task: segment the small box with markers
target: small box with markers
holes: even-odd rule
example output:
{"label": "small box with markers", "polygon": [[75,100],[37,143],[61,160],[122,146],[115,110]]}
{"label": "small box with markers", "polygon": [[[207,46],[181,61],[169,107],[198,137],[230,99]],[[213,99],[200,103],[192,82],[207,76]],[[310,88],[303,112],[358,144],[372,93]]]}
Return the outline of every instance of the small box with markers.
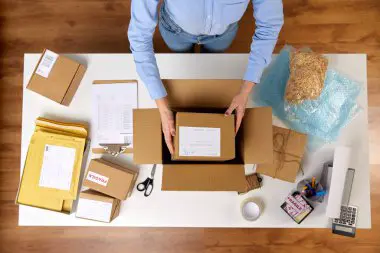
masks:
{"label": "small box with markers", "polygon": [[286,197],[285,201],[281,206],[282,209],[298,224],[299,224],[314,210],[313,208],[305,199],[299,192],[295,192],[290,195]]}

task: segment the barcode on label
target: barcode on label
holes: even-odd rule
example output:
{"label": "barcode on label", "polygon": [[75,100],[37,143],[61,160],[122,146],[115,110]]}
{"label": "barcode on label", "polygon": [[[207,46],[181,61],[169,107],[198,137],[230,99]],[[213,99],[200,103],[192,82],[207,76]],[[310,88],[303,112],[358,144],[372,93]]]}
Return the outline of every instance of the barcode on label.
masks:
{"label": "barcode on label", "polygon": [[43,60],[42,59],[41,65],[47,68],[51,68],[52,65],[55,60],[54,57],[53,57],[50,55],[46,55]]}
{"label": "barcode on label", "polygon": [[49,50],[46,50],[40,62],[36,71],[36,75],[37,74],[43,77],[48,78],[49,75],[59,55]]}

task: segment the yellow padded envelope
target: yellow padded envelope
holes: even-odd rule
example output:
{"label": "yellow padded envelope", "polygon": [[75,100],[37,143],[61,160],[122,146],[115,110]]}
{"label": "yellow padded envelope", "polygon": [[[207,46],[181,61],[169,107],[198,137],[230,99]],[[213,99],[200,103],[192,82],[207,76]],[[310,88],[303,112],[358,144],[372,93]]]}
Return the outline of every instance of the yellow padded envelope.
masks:
{"label": "yellow padded envelope", "polygon": [[[38,118],[36,122],[36,128],[30,142],[18,193],[16,203],[63,212],[70,212],[72,207],[73,202],[76,198],[78,190],[83,156],[87,134],[87,127],[81,124],[58,122],[42,118]],[[46,145],[51,145],[59,147],[69,148],[75,150],[70,186],[68,189],[57,189],[53,187],[40,187],[41,168],[43,164]]]}

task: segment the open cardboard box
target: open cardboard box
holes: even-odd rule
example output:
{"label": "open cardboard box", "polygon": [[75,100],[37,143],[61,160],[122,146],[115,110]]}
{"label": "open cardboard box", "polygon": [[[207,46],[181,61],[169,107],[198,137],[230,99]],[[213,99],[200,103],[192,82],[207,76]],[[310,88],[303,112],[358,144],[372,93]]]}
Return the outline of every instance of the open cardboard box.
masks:
{"label": "open cardboard box", "polygon": [[[214,161],[210,162],[188,161],[172,161],[163,137],[158,109],[135,109],[133,117],[134,141],[134,162],[138,164],[163,164],[162,190],[167,191],[236,191],[240,192],[244,191],[246,185],[244,164],[254,164],[273,163],[272,116],[272,111],[270,107],[262,107],[258,108],[247,108],[243,121],[235,142],[235,159],[224,162]],[[230,104],[234,96],[240,89],[242,80],[188,80],[176,79],[174,80],[163,80],[169,95],[168,99],[171,106],[175,111],[208,112],[223,113]]]}

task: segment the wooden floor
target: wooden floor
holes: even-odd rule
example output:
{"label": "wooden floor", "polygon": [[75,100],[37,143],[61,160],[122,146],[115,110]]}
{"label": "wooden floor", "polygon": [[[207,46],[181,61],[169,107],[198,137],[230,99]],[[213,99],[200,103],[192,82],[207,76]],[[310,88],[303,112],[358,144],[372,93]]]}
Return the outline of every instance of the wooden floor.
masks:
{"label": "wooden floor", "polygon": [[[368,53],[368,89],[369,100],[372,224],[372,230],[359,230],[355,239],[350,239],[332,235],[329,230],[315,229],[146,229],[124,228],[51,228],[17,227],[18,209],[14,203],[19,177],[23,58],[23,53],[40,52],[45,47],[61,53],[125,53],[130,51],[126,33],[130,12],[130,2],[126,0],[64,0],[0,0],[0,140],[0,249],[0,253],[31,252],[167,252],[208,252],[212,253],[231,252],[367,252],[380,252],[380,4],[380,0],[284,0],[285,22],[276,51],[286,43],[296,46],[309,46],[317,52],[330,53]],[[233,53],[248,53],[254,27],[251,7],[241,21],[237,37],[228,52]],[[169,52],[158,33],[154,37],[156,52]]]}

